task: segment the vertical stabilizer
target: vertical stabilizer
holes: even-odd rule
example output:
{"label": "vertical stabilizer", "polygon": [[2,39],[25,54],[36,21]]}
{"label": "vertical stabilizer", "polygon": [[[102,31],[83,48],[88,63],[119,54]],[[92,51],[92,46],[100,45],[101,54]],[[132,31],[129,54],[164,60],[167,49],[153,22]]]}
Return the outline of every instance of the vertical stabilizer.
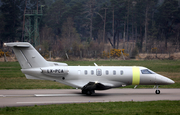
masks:
{"label": "vertical stabilizer", "polygon": [[39,53],[30,43],[26,42],[14,42],[10,43],[4,43],[5,47],[6,46],[12,47],[18,61],[22,69],[32,68],[47,67],[48,65],[48,63]]}

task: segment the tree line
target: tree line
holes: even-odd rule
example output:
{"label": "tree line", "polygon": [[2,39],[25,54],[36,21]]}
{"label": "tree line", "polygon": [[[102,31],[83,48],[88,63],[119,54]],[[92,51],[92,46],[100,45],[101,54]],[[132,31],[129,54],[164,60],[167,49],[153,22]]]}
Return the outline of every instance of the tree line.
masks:
{"label": "tree line", "polygon": [[81,53],[94,52],[88,54],[94,55],[95,50],[97,54],[98,54],[107,49],[107,44],[112,45],[109,47],[116,49],[122,48],[126,51],[133,47],[132,52],[134,48],[140,52],[147,52],[154,48],[158,49],[158,51],[163,51],[165,52],[171,49],[179,51],[180,31],[180,0],[1,0],[0,13],[0,36],[1,48],[4,42],[24,41],[23,37],[23,33],[25,32],[23,23],[24,12],[28,10],[40,10],[42,4],[44,5],[43,10],[43,16],[39,26],[40,38],[40,46],[43,52],[53,51],[54,55],[59,56],[63,52],[77,56]]}

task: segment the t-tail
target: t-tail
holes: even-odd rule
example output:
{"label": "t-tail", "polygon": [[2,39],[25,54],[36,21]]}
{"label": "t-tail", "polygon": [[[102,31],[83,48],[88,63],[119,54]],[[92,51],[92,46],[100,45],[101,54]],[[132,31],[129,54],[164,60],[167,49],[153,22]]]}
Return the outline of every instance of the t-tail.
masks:
{"label": "t-tail", "polygon": [[26,42],[14,42],[12,43],[4,43],[5,47],[6,46],[12,47],[18,61],[22,69],[34,68],[47,67],[50,65],[48,63],[39,53],[30,43]]}

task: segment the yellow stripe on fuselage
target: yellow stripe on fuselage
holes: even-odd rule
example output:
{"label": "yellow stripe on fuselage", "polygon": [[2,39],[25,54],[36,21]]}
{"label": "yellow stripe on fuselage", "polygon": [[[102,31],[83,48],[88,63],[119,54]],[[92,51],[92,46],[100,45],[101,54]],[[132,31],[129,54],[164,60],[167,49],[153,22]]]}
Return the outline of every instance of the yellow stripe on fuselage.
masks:
{"label": "yellow stripe on fuselage", "polygon": [[132,85],[139,85],[140,81],[140,71],[139,67],[132,67],[133,74],[132,79]]}

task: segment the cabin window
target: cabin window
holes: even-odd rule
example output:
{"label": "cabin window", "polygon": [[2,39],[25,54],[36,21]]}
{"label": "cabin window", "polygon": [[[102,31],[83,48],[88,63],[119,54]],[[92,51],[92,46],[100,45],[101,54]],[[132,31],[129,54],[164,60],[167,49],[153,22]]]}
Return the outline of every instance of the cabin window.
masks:
{"label": "cabin window", "polygon": [[116,71],[114,69],[113,71],[113,75],[116,75]]}
{"label": "cabin window", "polygon": [[99,76],[103,75],[102,74],[102,70],[101,69],[97,69],[96,71],[96,75]]}
{"label": "cabin window", "polygon": [[94,75],[94,70],[91,70],[91,75]]}
{"label": "cabin window", "polygon": [[153,72],[149,71],[151,70],[145,69],[140,71],[142,72],[140,73],[145,74],[153,74]]}
{"label": "cabin window", "polygon": [[86,71],[85,69],[84,74],[87,75],[88,73],[87,69]]}
{"label": "cabin window", "polygon": [[109,71],[107,70],[105,71],[106,75],[109,75]]}
{"label": "cabin window", "polygon": [[121,69],[120,74],[121,75],[123,75],[123,71]]}
{"label": "cabin window", "polygon": [[122,69],[120,72],[120,75],[124,75],[122,74],[124,73]]}

